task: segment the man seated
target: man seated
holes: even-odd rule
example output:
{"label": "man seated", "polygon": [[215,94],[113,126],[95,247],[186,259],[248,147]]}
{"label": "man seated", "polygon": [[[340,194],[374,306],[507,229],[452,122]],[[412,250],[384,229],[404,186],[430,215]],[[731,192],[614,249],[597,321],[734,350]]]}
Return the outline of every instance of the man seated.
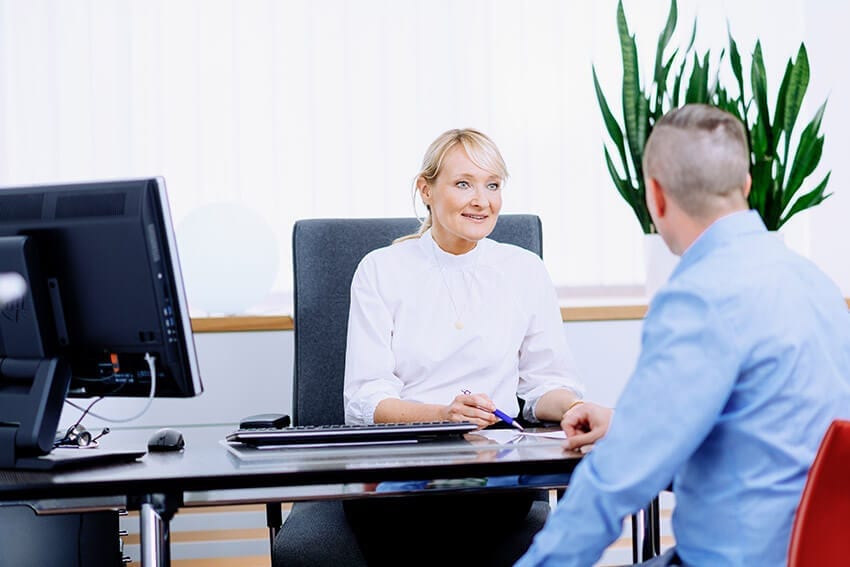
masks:
{"label": "man seated", "polygon": [[643,162],[647,204],[656,228],[671,250],[682,258],[665,286],[653,298],[644,325],[640,358],[614,412],[588,403],[573,408],[561,421],[574,447],[599,439],[611,420],[608,432],[578,466],[563,500],[517,565],[591,566],[620,532],[623,519],[672,484],[677,501],[672,523],[677,546],[648,565],[785,565],[793,518],[814,456],[832,419],[850,417],[850,315],[838,288],[809,261],[788,250],[780,239],[768,232],[757,213],[747,209],[750,184],[748,142],[741,122],[724,111],[705,105],[688,105],[667,114],[657,123],[646,144]]}

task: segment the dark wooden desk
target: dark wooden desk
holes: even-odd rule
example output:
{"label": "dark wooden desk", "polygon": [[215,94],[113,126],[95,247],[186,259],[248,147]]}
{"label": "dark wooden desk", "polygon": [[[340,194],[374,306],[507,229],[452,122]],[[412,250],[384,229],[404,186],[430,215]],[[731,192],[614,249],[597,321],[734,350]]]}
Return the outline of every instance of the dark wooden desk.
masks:
{"label": "dark wooden desk", "polygon": [[[522,475],[523,484],[513,489],[564,487],[569,475],[580,460],[580,454],[564,451],[560,440],[527,437],[517,443],[500,443],[475,435],[452,441],[431,443],[304,449],[276,449],[239,457],[222,440],[235,426],[207,426],[182,429],[186,443],[184,451],[173,453],[149,453],[135,463],[51,473],[18,471],[0,471],[0,503],[27,504],[40,511],[55,509],[95,509],[123,503],[128,509],[140,509],[142,562],[144,566],[169,564],[169,520],[180,506],[328,498],[361,498],[375,496],[375,483],[424,479],[452,479]],[[116,431],[102,439],[103,450],[143,448],[152,429]],[[489,490],[485,487],[467,487],[462,490]]]}

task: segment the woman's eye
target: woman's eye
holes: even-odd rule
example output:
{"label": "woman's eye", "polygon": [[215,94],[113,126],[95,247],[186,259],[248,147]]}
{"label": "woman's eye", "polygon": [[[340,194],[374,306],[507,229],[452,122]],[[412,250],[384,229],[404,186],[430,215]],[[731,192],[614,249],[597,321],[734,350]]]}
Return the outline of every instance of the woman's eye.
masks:
{"label": "woman's eye", "polygon": [[499,189],[500,187],[501,186],[497,183],[491,183],[487,185],[488,189],[495,191]]}
{"label": "woman's eye", "polygon": [[464,189],[469,188],[469,186],[468,182],[464,181],[460,181],[456,183],[457,187]]}

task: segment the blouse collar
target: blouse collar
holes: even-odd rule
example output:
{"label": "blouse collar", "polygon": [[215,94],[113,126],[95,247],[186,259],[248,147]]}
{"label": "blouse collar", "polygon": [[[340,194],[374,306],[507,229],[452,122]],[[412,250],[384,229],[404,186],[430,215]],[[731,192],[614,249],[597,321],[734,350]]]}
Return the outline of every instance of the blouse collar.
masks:
{"label": "blouse collar", "polygon": [[478,242],[474,248],[466,253],[457,255],[449,253],[441,249],[432,236],[431,229],[428,229],[420,238],[420,245],[424,253],[439,267],[443,269],[462,269],[476,265],[481,252],[482,244],[483,240]]}

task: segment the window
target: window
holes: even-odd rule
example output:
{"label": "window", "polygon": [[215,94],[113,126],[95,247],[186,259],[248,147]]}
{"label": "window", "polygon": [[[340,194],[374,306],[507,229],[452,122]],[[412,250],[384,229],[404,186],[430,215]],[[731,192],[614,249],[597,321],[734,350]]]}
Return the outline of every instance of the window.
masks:
{"label": "window", "polygon": [[[266,266],[256,278],[269,278],[250,304],[222,310],[274,311],[289,309],[273,298],[288,297],[291,281],[290,233],[295,219],[311,217],[412,216],[411,182],[427,145],[447,128],[471,126],[488,133],[500,146],[511,174],[504,192],[504,212],[532,212],[543,217],[546,263],[558,287],[566,289],[643,285],[642,240],[638,224],[609,181],[602,155],[604,132],[591,81],[590,66],[595,61],[609,100],[618,100],[620,57],[615,25],[616,1],[294,0],[285,1],[169,0],[0,2],[0,122],[0,184],[159,175],[166,177],[183,260],[190,302],[204,295],[240,293],[238,281],[251,267]],[[729,5],[707,1],[680,2],[680,35],[687,36],[696,11],[700,12],[700,40],[717,49],[725,43],[727,16],[743,49],[749,49],[757,32],[769,45],[769,71],[777,74],[802,39],[805,16],[802,0]],[[669,4],[628,1],[625,7],[647,69]],[[227,267],[236,255],[253,253],[246,267],[224,270],[231,279],[198,275],[193,259],[205,254],[211,264]],[[243,231],[219,222],[224,205],[257,231]],[[274,236],[271,246],[241,242],[246,233]],[[215,243],[217,237],[233,243],[230,257]],[[196,313],[221,311],[219,307],[195,304]],[[808,245],[804,226],[792,240]],[[820,62],[814,76],[824,77],[829,70]],[[197,291],[215,285],[220,291]]]}

